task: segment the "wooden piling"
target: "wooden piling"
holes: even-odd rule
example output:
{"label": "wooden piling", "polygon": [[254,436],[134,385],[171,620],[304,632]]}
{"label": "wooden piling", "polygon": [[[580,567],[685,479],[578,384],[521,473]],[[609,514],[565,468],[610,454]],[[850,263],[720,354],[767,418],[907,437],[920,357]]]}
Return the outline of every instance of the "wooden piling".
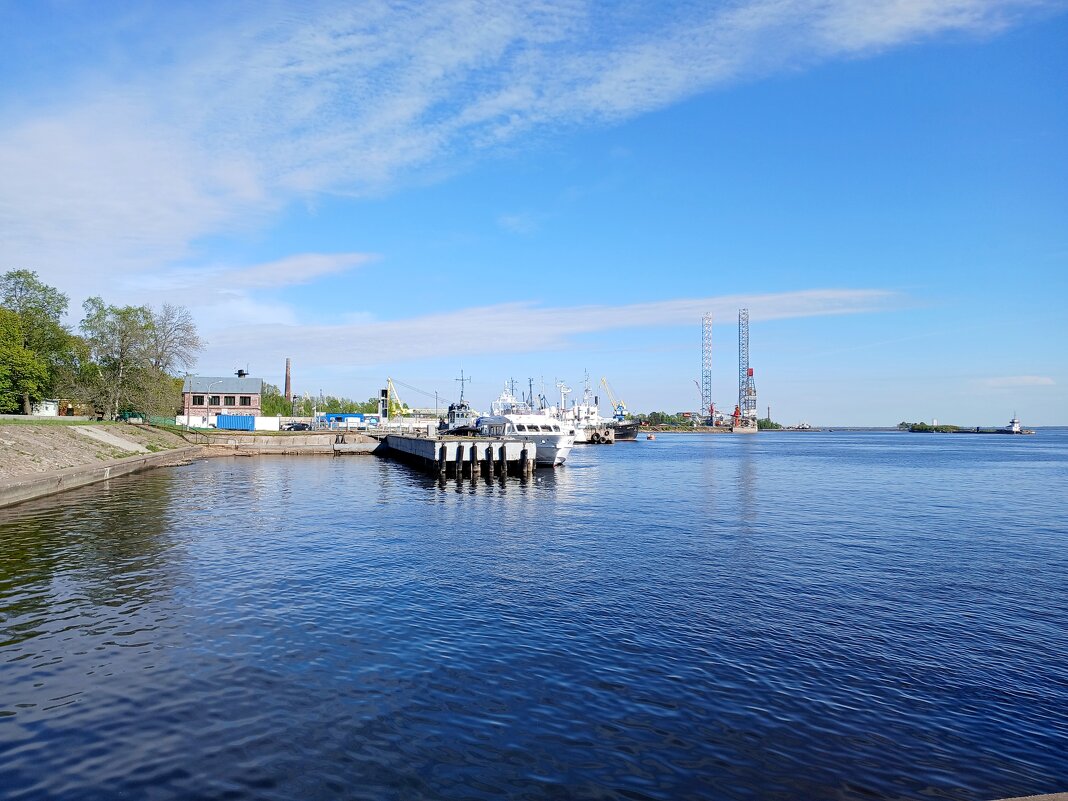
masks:
{"label": "wooden piling", "polygon": [[473,481],[479,477],[481,464],[479,459],[477,443],[472,443],[470,453],[470,476]]}
{"label": "wooden piling", "polygon": [[492,444],[486,445],[485,456],[485,469],[488,478],[492,479],[494,476],[494,463],[493,448]]}
{"label": "wooden piling", "polygon": [[443,479],[446,477],[447,465],[447,450],[445,445],[443,442],[440,446],[438,453],[438,467],[439,477]]}

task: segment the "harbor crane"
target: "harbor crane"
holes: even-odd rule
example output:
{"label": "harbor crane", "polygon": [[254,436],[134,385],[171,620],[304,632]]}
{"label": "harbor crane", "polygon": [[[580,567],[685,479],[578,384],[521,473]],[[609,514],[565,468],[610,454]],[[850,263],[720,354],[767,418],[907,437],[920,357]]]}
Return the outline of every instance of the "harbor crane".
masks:
{"label": "harbor crane", "polygon": [[380,414],[387,419],[391,419],[402,416],[407,408],[407,404],[403,404],[398,395],[392,379],[387,377],[387,388],[381,392]]}
{"label": "harbor crane", "polygon": [[600,382],[607,392],[613,411],[613,418],[618,421],[622,421],[626,419],[627,410],[626,403],[622,400],[617,398],[608,382],[606,377],[602,377]]}

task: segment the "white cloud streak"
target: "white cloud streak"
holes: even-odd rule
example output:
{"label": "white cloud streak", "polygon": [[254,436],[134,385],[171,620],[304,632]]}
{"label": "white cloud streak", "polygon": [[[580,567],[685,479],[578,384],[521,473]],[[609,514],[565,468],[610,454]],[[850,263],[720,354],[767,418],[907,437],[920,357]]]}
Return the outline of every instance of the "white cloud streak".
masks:
{"label": "white cloud streak", "polygon": [[[0,89],[0,198],[0,261],[36,268],[74,294],[106,271],[155,273],[164,264],[198,260],[198,241],[209,235],[259,228],[293,200],[323,193],[365,194],[386,191],[415,170],[458,166],[486,151],[515,144],[529,132],[605,124],[658,109],[700,92],[754,76],[842,57],[857,57],[951,32],[985,36],[1013,23],[1022,13],[1062,4],[1032,0],[752,0],[636,7],[574,0],[514,4],[458,0],[402,6],[382,0],[356,3],[328,2],[291,7],[200,10],[194,27],[177,16],[168,32],[140,45],[139,55],[156,50],[173,57],[155,59],[155,68],[100,78],[104,65],[87,65],[85,79],[72,85],[68,100],[41,109]],[[234,274],[237,284],[256,287],[255,278]],[[116,43],[131,33],[116,25]]]}
{"label": "white cloud streak", "polygon": [[996,389],[1008,389],[1029,387],[1050,386],[1054,386],[1055,382],[1052,377],[1040,376],[1008,376],[1006,377],[993,377],[984,379],[980,382],[986,387]]}
{"label": "white cloud streak", "polygon": [[307,367],[338,365],[383,365],[434,357],[454,358],[499,353],[520,353],[571,348],[577,338],[606,331],[672,326],[699,319],[708,311],[721,321],[734,323],[739,307],[749,307],[753,321],[885,311],[904,301],[898,294],[882,290],[829,289],[785,293],[668,300],[615,306],[540,307],[525,302],[470,308],[407,319],[386,321],[365,320],[339,325],[252,325],[228,327],[212,337],[213,348],[202,361],[209,363],[236,353],[255,363],[277,363],[282,355],[291,355]]}

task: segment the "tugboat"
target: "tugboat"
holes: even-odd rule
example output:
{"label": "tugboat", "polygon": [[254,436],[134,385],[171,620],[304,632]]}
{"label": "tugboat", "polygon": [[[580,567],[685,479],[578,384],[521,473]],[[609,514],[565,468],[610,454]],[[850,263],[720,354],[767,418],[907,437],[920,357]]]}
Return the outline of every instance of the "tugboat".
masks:
{"label": "tugboat", "polygon": [[461,369],[461,377],[456,380],[460,382],[460,400],[450,404],[448,408],[447,418],[443,418],[439,421],[438,434],[470,434],[477,433],[477,422],[478,414],[472,410],[470,406],[464,399],[464,384],[472,379],[465,378]]}
{"label": "tugboat", "polygon": [[1021,428],[1020,422],[1015,413],[1007,426],[997,430],[997,433],[1021,435],[1034,435],[1034,430],[1025,429]]}

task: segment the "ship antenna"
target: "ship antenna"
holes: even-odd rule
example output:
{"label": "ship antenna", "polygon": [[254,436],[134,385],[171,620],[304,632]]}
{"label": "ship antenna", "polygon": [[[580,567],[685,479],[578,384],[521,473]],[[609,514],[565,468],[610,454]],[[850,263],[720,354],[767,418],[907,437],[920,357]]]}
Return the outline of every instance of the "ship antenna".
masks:
{"label": "ship antenna", "polygon": [[463,369],[461,368],[461,377],[453,380],[460,382],[460,403],[463,403],[464,399],[464,384],[473,380],[469,377],[464,377]]}

